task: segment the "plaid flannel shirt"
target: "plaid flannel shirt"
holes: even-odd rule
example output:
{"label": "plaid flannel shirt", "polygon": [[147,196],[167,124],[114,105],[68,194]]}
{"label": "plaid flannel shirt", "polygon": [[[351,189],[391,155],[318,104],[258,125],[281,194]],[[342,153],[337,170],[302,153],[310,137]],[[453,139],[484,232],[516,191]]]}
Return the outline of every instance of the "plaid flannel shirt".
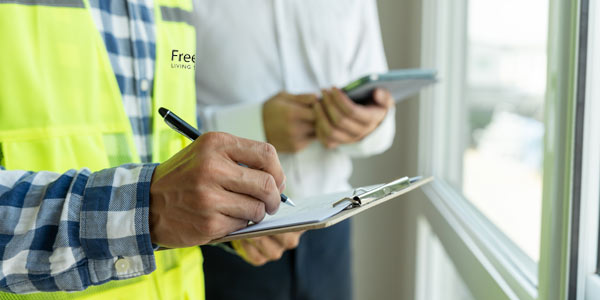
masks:
{"label": "plaid flannel shirt", "polygon": [[[155,56],[154,13],[152,0],[90,0],[92,16],[104,41],[122,96],[124,105],[134,132],[134,137],[143,165],[125,165],[92,173],[88,169],[70,170],[63,174],[46,172],[6,171],[0,165],[0,290],[15,293],[25,293],[43,291],[75,291],[112,280],[125,279],[150,273],[155,269],[153,249],[150,239],[148,222],[150,181],[156,164],[148,164],[151,160],[151,104],[152,84]],[[128,268],[116,267],[123,260],[128,261]]]}

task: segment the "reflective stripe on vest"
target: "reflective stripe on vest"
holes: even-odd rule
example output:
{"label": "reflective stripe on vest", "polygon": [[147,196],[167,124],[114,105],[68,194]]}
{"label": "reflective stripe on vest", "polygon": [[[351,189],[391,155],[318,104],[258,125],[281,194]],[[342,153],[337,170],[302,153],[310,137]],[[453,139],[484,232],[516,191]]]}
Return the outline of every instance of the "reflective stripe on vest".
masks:
{"label": "reflective stripe on vest", "polygon": [[[87,0],[0,0],[0,151],[3,155],[3,163],[7,169],[42,170],[62,172],[68,169],[88,167],[93,171],[129,162],[140,162],[134,145],[132,130],[124,109],[117,83],[102,39],[91,16]],[[157,270],[149,275],[92,287],[82,292],[68,293],[62,292],[19,295],[0,293],[1,299],[203,299],[204,292],[201,255],[198,247],[156,252]],[[156,60],[152,107],[154,114],[160,106],[168,107],[189,121],[195,121],[195,103],[194,70],[171,68],[171,51],[195,54],[195,33],[189,17],[179,18],[192,13],[191,0],[155,0],[156,40]],[[188,144],[186,140],[166,126],[159,117],[153,117],[153,152],[155,161],[162,162]],[[162,10],[170,13],[167,18],[163,18]]]}

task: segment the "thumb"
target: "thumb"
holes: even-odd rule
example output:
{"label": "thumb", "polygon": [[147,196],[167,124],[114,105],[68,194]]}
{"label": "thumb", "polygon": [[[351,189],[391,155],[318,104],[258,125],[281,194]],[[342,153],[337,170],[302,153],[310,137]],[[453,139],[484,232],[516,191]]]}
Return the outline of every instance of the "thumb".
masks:
{"label": "thumb", "polygon": [[390,107],[391,106],[393,102],[393,97],[392,99],[391,95],[387,89],[377,88],[373,93],[373,99],[376,104],[380,106],[386,107]]}

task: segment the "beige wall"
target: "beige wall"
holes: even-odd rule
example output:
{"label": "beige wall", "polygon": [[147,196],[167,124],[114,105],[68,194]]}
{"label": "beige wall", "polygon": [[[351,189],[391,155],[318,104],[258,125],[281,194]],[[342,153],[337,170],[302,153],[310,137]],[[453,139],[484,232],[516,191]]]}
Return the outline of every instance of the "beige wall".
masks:
{"label": "beige wall", "polygon": [[[355,299],[414,299],[415,273],[416,222],[415,218],[416,202],[423,198],[419,191],[409,196],[405,196],[392,203],[388,203],[353,219],[354,285]],[[398,177],[417,175],[418,115],[418,99],[412,98],[397,105],[396,120],[397,124],[395,141],[391,149],[381,155],[367,159],[355,160],[354,171],[351,182],[355,186],[384,182]],[[421,0],[378,0],[380,19],[385,50],[390,69],[420,67],[420,44]]]}

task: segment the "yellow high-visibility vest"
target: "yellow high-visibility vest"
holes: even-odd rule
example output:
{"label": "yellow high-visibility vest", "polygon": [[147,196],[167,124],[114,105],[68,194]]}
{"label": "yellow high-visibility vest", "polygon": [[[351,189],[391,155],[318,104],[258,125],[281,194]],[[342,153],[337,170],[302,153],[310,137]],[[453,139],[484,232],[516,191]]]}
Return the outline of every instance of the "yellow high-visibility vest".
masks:
{"label": "yellow high-visibility vest", "polygon": [[[69,169],[89,168],[93,171],[126,163],[140,162],[134,145],[132,130],[126,115],[116,79],[103,41],[91,16],[88,0],[0,0],[0,145],[3,156],[3,165],[8,169],[63,172]],[[204,299],[204,287],[201,252],[198,247],[164,251],[155,253],[157,269],[152,274],[91,287],[84,291],[68,293],[60,292],[19,295],[0,293],[1,299]],[[160,106],[168,107],[187,120],[195,120],[194,68],[171,68],[172,52],[195,54],[195,31],[192,25],[192,0],[155,0],[156,42],[156,60],[152,105],[154,114]],[[153,117],[153,154],[156,162],[164,161],[189,143],[184,138],[166,126],[159,117]]]}

